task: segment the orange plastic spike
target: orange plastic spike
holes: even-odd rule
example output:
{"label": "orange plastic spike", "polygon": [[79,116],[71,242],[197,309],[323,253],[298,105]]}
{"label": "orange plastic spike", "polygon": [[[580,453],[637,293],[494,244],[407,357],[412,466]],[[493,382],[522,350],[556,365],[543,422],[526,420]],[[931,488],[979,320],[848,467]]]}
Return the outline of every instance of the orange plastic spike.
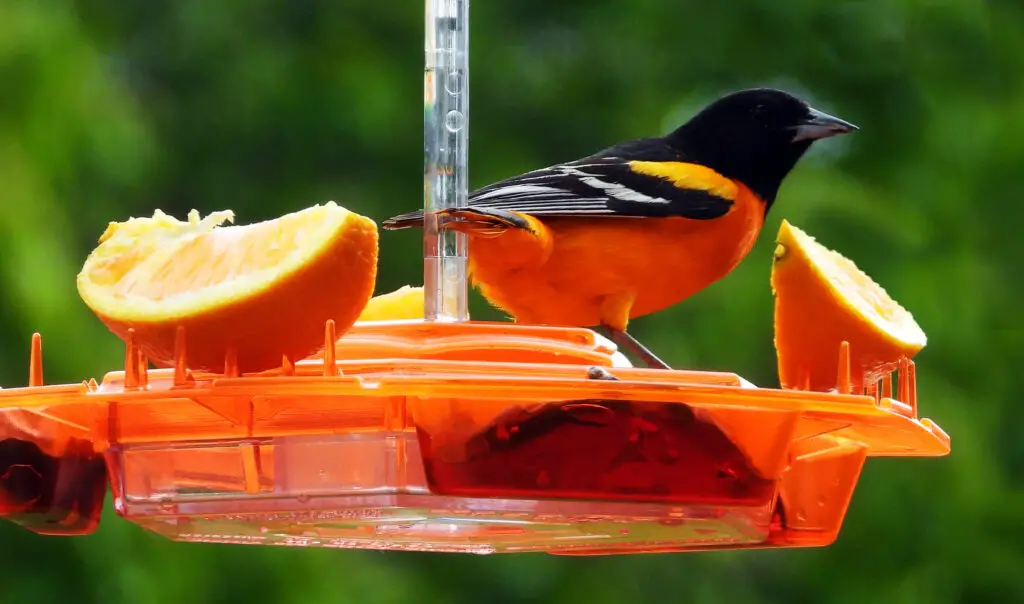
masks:
{"label": "orange plastic spike", "polygon": [[336,357],[335,342],[337,341],[336,328],[334,320],[328,320],[325,325],[325,338],[324,351],[323,372],[324,376],[331,377],[338,375],[338,370],[336,362]]}
{"label": "orange plastic spike", "polygon": [[174,354],[174,385],[179,386],[187,384],[189,380],[188,377],[186,343],[186,334],[184,326],[178,326],[176,332]]}
{"label": "orange plastic spike", "polygon": [[912,412],[912,417],[917,417],[917,398],[916,375],[916,367],[914,361],[908,361],[908,399],[907,403],[910,407]]}
{"label": "orange plastic spike", "polygon": [[840,346],[838,367],[837,388],[838,392],[842,394],[850,394],[852,391],[851,374],[850,357],[850,347],[848,341],[843,341]]}
{"label": "orange plastic spike", "polygon": [[124,389],[133,389],[138,388],[139,384],[138,373],[138,366],[134,340],[135,336],[135,329],[129,328],[125,342],[124,384]]}
{"label": "orange plastic spike", "polygon": [[880,383],[878,379],[873,379],[866,383],[864,389],[864,394],[871,397],[877,401],[879,397]]}
{"label": "orange plastic spike", "polygon": [[227,349],[225,356],[224,368],[223,373],[226,377],[239,377],[238,352],[236,345],[230,345]]}
{"label": "orange plastic spike", "polygon": [[282,355],[282,364],[281,371],[282,375],[288,376],[292,376],[295,372],[295,368],[294,364],[290,358],[286,355]]}
{"label": "orange plastic spike", "polygon": [[901,402],[908,403],[909,397],[909,386],[907,361],[907,357],[901,357],[898,364],[898,371],[897,376],[898,382],[897,389],[898,393],[896,398]]}
{"label": "orange plastic spike", "polygon": [[882,387],[881,398],[892,398],[892,376],[891,372],[885,375],[882,379]]}
{"label": "orange plastic spike", "polygon": [[140,387],[144,389],[148,386],[148,366],[149,364],[148,359],[140,348],[136,348],[136,358]]}
{"label": "orange plastic spike", "polygon": [[41,336],[38,332],[32,335],[30,354],[29,379],[29,387],[35,387],[42,386],[44,382],[43,375],[42,350],[41,345]]}

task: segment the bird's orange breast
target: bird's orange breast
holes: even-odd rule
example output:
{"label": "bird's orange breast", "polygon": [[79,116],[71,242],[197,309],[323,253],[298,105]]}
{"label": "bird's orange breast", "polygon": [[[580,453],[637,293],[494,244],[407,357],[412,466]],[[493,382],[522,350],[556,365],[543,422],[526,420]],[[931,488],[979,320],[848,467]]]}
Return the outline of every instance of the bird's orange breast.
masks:
{"label": "bird's orange breast", "polygon": [[752,192],[740,184],[732,207],[726,215],[712,220],[619,217],[538,219],[530,217],[536,233],[514,228],[496,237],[470,237],[470,270],[472,279],[489,301],[526,323],[592,326],[602,323],[624,330],[628,319],[657,311],[684,300],[729,273],[750,251],[763,225],[765,206]]}

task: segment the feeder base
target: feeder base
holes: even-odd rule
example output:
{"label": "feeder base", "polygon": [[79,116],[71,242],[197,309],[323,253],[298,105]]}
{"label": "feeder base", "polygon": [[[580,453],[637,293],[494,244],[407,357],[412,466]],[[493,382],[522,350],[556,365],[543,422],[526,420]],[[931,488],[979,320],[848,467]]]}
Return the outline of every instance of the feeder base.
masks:
{"label": "feeder base", "polygon": [[480,553],[529,552],[582,555],[828,545],[836,538],[866,456],[940,456],[949,453],[949,438],[936,424],[918,416],[913,364],[900,363],[894,399],[891,378],[865,392],[828,393],[758,388],[732,373],[631,368],[610,344],[589,330],[499,324],[406,322],[358,324],[337,342],[332,322],[326,325],[324,355],[253,375],[193,373],[187,366],[187,334],[180,333],[175,368],[150,370],[129,338],[124,371],[78,384],[42,386],[41,339],[33,338],[30,387],[0,390],[0,515],[38,533],[72,535],[94,531],[108,480],[119,515],[174,540],[187,541]]}
{"label": "feeder base", "polygon": [[[821,442],[808,461],[796,463],[782,478],[782,489],[760,503],[727,505],[551,499],[514,499],[495,497],[452,497],[429,494],[415,432],[376,433],[315,437],[283,437],[251,442],[214,442],[186,447],[127,446],[107,454],[111,467],[120,468],[115,485],[115,507],[119,514],[143,527],[176,541],[269,545],[473,553],[543,552],[576,555],[831,544],[864,460],[864,449]],[[246,488],[245,466],[260,465],[260,475],[273,477]],[[816,474],[833,470],[832,486],[808,483]],[[797,515],[792,526],[785,524],[782,500],[789,500]],[[817,505],[805,510],[807,496],[801,490],[815,493]]]}

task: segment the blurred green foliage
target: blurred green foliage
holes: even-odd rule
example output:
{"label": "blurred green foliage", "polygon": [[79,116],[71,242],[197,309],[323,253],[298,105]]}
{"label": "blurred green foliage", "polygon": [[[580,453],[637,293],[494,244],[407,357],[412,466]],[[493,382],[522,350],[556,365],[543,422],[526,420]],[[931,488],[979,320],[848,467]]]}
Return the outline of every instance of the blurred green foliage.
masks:
{"label": "blurred green foliage", "polygon": [[[756,249],[734,274],[676,308],[634,321],[633,331],[674,365],[735,371],[762,385],[775,385],[769,270],[773,235],[783,216],[852,258],[914,313],[931,338],[918,363],[921,410],[953,434],[954,454],[946,459],[869,461],[837,544],[826,549],[573,559],[532,555],[484,557],[174,544],[108,514],[96,535],[72,539],[44,538],[0,522],[0,601],[137,603],[292,602],[740,602],[891,603],[1024,602],[1024,411],[1015,401],[1022,389],[1024,218],[1024,4],[1015,0],[871,0],[758,2],[509,0],[476,3],[472,20],[471,182],[474,187],[525,170],[579,156],[620,140],[667,131],[720,92],[760,84],[780,85],[861,126],[856,135],[820,144],[788,180]],[[108,221],[165,211],[233,209],[247,223],[331,199],[379,220],[421,204],[422,4],[363,0],[153,0],[130,2],[3,0],[0,4],[0,384],[24,384],[30,334],[45,333],[48,382],[102,375],[122,362],[122,348],[76,297],[74,275]],[[383,233],[379,292],[421,281],[417,232]],[[474,298],[475,317],[498,317]]]}

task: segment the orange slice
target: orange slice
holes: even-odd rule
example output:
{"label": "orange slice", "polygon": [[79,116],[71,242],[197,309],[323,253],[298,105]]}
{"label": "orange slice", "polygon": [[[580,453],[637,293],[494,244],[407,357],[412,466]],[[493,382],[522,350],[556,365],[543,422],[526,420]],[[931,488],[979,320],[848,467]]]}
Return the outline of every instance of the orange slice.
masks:
{"label": "orange slice", "polygon": [[358,321],[411,320],[424,318],[424,292],[422,287],[403,286],[397,290],[371,298],[359,317]]}
{"label": "orange slice", "polygon": [[871,380],[892,369],[901,357],[911,358],[927,344],[926,336],[909,312],[892,299],[883,288],[842,255],[825,247],[795,226],[783,221],[778,234],[771,279],[775,302],[775,340],[781,386],[786,388],[828,391],[837,387],[840,348],[843,341],[849,342],[852,387],[857,393]]}
{"label": "orange slice", "polygon": [[304,358],[324,345],[325,322],[333,319],[339,336],[352,326],[369,299],[375,284],[378,250],[377,225],[371,220],[330,202],[264,222],[243,226],[218,226],[234,219],[232,211],[216,211],[202,220],[194,209],[183,222],[157,210],[151,218],[133,218],[123,223],[111,223],[77,277],[78,290],[86,305],[119,337],[126,340],[129,329],[135,329],[135,342],[156,366],[173,364],[177,327],[184,326],[188,367],[222,373],[230,350],[240,372],[255,372],[281,365],[284,354],[294,360]]}

